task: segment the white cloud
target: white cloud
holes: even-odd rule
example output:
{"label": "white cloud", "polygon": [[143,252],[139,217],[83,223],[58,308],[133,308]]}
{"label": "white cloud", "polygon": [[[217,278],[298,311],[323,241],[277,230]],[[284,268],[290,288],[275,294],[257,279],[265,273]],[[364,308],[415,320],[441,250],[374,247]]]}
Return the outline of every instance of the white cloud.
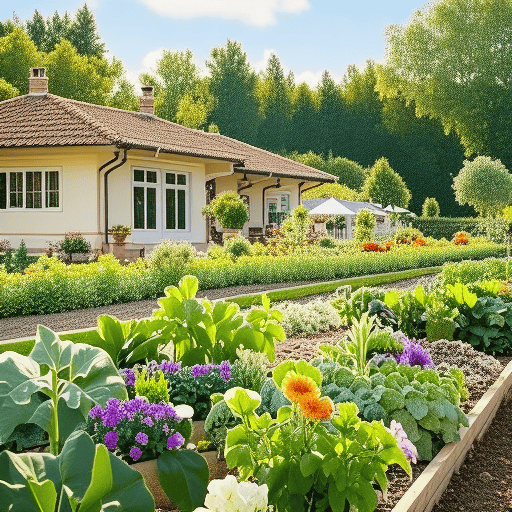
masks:
{"label": "white cloud", "polygon": [[167,17],[181,19],[190,19],[198,17],[213,17],[240,21],[246,24],[261,27],[277,24],[276,13],[298,14],[310,7],[309,0],[138,0],[142,3],[159,14]]}

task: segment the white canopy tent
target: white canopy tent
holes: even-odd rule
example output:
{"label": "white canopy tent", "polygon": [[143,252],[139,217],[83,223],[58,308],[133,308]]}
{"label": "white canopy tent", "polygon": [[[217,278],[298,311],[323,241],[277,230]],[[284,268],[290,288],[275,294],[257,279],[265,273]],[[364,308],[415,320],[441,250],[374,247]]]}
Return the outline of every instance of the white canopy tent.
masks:
{"label": "white canopy tent", "polygon": [[309,215],[354,215],[354,212],[346,207],[340,203],[334,198],[331,198],[309,211]]}

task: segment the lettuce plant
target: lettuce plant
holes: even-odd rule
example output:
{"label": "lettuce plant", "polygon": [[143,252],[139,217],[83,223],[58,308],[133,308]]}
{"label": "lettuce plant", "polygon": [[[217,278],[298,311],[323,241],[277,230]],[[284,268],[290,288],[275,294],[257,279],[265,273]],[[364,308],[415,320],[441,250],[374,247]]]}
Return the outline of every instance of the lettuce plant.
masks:
{"label": "lettuce plant", "polygon": [[325,510],[330,507],[334,512],[342,512],[353,506],[362,512],[372,512],[377,506],[377,497],[372,484],[378,484],[384,492],[387,484],[385,472],[390,464],[397,463],[410,474],[411,468],[393,435],[379,422],[366,423],[358,419],[358,409],[354,403],[338,404],[338,415],[334,416],[332,402],[326,397],[320,398],[319,381],[320,372],[306,363],[287,362],[275,368],[274,377],[276,385],[282,389],[293,404],[279,409],[276,420],[267,413],[260,416],[255,413],[261,401],[257,393],[239,388],[231,388],[224,396],[225,402],[234,415],[240,418],[242,423],[228,431],[226,442],[226,460],[229,467],[238,466],[242,480],[253,476],[259,483],[268,485],[269,502],[276,505],[277,509],[284,512],[300,510]]}
{"label": "lettuce plant", "polygon": [[5,442],[16,426],[25,423],[35,423],[49,434],[52,455],[58,455],[60,446],[66,438],[86,416],[92,406],[98,403],[105,404],[109,398],[127,399],[127,394],[123,379],[119,374],[110,357],[105,351],[88,345],[62,340],[51,330],[42,326],[38,326],[35,346],[29,356],[23,356],[14,352],[6,352],[0,356],[0,443]]}
{"label": "lettuce plant", "polygon": [[14,512],[52,512],[56,511],[89,512],[153,512],[155,506],[153,497],[145,485],[142,475],[111,453],[102,445],[95,445],[92,439],[84,431],[77,431],[69,436],[60,455],[56,456],[48,453],[31,453],[17,454],[6,451],[0,452],[0,502],[3,510]]}

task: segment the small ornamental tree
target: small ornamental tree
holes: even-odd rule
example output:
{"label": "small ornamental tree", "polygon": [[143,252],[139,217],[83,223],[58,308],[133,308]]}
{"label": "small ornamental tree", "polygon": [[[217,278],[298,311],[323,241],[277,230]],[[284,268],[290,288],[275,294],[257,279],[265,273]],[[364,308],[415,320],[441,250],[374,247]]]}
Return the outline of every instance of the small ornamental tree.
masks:
{"label": "small ornamental tree", "polygon": [[304,206],[300,205],[291,211],[289,215],[282,225],[282,229],[285,239],[287,245],[298,248],[305,246],[307,238],[312,222],[309,212]]}
{"label": "small ornamental tree", "polygon": [[240,196],[235,191],[227,191],[218,195],[206,206],[202,210],[203,215],[207,215],[215,217],[221,226],[226,229],[242,229],[244,225],[249,219],[249,211],[247,206]]}
{"label": "small ornamental tree", "polygon": [[355,239],[359,242],[364,242],[371,239],[373,236],[376,223],[375,216],[368,210],[363,208],[357,213],[355,221]]}
{"label": "small ornamental tree", "polygon": [[460,204],[468,204],[474,207],[477,212],[483,216],[497,216],[508,205],[512,197],[512,176],[499,159],[494,160],[486,156],[479,156],[472,161],[464,160],[464,166],[454,180],[452,187],[455,192],[455,199]]}
{"label": "small ornamental tree", "polygon": [[411,198],[411,194],[406,184],[398,173],[391,168],[387,159],[383,157],[375,162],[367,178],[363,187],[363,196],[368,197],[372,202],[379,203],[384,207],[389,205],[407,208]]}
{"label": "small ornamental tree", "polygon": [[440,213],[440,207],[438,201],[434,198],[427,197],[423,203],[422,212],[423,217],[439,217]]}

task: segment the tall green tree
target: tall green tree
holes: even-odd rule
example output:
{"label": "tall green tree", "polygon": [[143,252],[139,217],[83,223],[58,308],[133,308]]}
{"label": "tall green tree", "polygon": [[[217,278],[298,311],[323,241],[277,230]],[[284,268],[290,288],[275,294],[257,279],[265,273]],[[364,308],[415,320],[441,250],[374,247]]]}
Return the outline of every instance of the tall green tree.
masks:
{"label": "tall green tree", "polygon": [[196,129],[201,129],[205,130],[208,126],[208,122],[210,114],[214,107],[215,101],[209,90],[209,78],[203,78],[197,82],[194,88],[187,92],[180,100],[176,116],[177,122],[185,126]]}
{"label": "tall green tree", "polygon": [[39,53],[34,43],[26,33],[21,28],[17,27],[5,37],[0,38],[0,77],[17,89],[22,94],[28,93],[28,83],[29,71],[31,67],[40,66],[43,60],[43,54]]}
{"label": "tall green tree", "polygon": [[139,107],[139,99],[134,86],[126,77],[122,76],[115,82],[108,105],[115,108],[126,110],[138,111]]}
{"label": "tall green tree", "polygon": [[68,38],[80,55],[102,57],[106,54],[105,44],[101,42],[101,38],[98,32],[96,21],[91,11],[85,3],[77,12],[69,29]]}
{"label": "tall green tree", "polygon": [[211,75],[210,91],[215,99],[216,105],[210,116],[212,122],[217,125],[222,134],[253,144],[256,142],[259,121],[258,104],[255,92],[256,76],[239,42],[228,40],[224,47],[216,47],[211,50],[210,58],[206,63]]}
{"label": "tall green tree", "polygon": [[292,95],[292,113],[290,135],[287,150],[296,151],[300,153],[304,153],[315,148],[318,141],[318,102],[314,91],[304,82],[293,88]]}
{"label": "tall green tree", "polygon": [[280,61],[276,54],[272,53],[269,58],[265,74],[258,87],[260,104],[260,111],[263,118],[259,126],[258,141],[258,145],[271,151],[278,151],[286,149],[290,130],[292,109],[290,88],[285,78],[282,66]]}
{"label": "tall green tree", "polygon": [[143,75],[142,80],[146,83],[151,83],[155,88],[155,112],[158,116],[171,121],[176,122],[179,105],[181,99],[195,88],[199,82],[199,71],[194,61],[194,57],[193,52],[189,49],[182,51],[164,51],[161,58],[157,62],[154,75]]}
{"label": "tall green tree", "polygon": [[63,39],[70,39],[70,32],[72,24],[72,19],[66,11],[62,17],[56,10],[52,17],[47,19],[46,22],[47,27],[46,38],[43,49],[47,52],[52,52],[58,43]]}
{"label": "tall green tree", "polygon": [[318,120],[318,134],[317,151],[327,154],[329,150],[335,151],[340,139],[345,119],[346,110],[344,101],[341,95],[341,89],[335,82],[328,71],[324,71],[320,82],[317,89],[319,105]]}
{"label": "tall green tree", "polygon": [[365,182],[363,189],[363,196],[372,202],[381,204],[383,208],[389,205],[407,208],[411,197],[410,191],[400,175],[391,168],[387,159],[383,157],[376,161],[369,174]]}
{"label": "tall green tree", "polygon": [[13,86],[9,83],[3,79],[0,78],[0,101],[1,101],[15,97],[19,95],[19,91]]}
{"label": "tall green tree", "polygon": [[487,155],[500,159],[509,168],[512,164],[512,146],[509,141],[512,127],[512,4],[509,0],[441,0],[429,4],[424,8],[415,12],[406,25],[391,25],[387,30],[387,56],[386,65],[379,79],[378,89],[385,95],[392,96],[400,94],[409,102],[414,100],[417,115],[434,117],[441,120],[446,131],[455,131],[460,138],[468,154]]}
{"label": "tall green tree", "polygon": [[27,20],[26,27],[27,33],[37,47],[39,51],[46,51],[47,27],[47,22],[38,10],[36,9],[31,19]]}

